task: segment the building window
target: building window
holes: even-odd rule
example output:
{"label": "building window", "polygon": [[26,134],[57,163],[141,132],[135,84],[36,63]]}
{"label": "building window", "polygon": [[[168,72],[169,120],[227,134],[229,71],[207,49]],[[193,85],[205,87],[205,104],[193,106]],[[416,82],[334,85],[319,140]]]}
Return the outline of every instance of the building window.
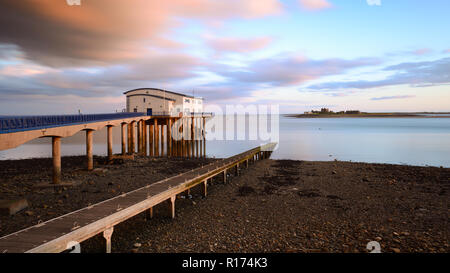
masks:
{"label": "building window", "polygon": [[143,100],[144,104],[146,101],[146,99],[144,97]]}
{"label": "building window", "polygon": [[134,108],[134,112],[137,112],[137,108]]}
{"label": "building window", "polygon": [[190,99],[185,99],[186,104],[187,103],[190,103]]}

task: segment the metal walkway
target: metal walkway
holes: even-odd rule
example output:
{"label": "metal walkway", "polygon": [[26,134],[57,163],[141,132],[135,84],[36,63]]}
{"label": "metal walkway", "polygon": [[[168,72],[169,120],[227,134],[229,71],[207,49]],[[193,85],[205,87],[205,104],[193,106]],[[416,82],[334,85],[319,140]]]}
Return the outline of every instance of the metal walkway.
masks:
{"label": "metal walkway", "polygon": [[206,196],[208,179],[221,174],[226,178],[227,170],[234,167],[237,174],[239,165],[243,163],[248,166],[249,160],[255,160],[267,158],[277,143],[270,143],[245,152],[210,164],[193,170],[146,186],[110,199],[50,220],[0,238],[0,253],[35,252],[61,252],[71,247],[76,242],[81,242],[103,232],[106,242],[106,251],[111,252],[111,237],[114,226],[136,215],[145,211],[152,214],[152,207],[167,200],[171,202],[172,217],[175,216],[175,196],[197,185],[203,184],[203,192]]}

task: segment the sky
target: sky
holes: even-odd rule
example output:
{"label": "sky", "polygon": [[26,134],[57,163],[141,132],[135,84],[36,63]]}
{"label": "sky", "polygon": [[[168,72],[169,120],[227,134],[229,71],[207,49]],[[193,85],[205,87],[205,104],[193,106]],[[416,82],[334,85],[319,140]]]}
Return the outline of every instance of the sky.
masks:
{"label": "sky", "polygon": [[297,113],[326,107],[336,111],[355,109],[368,112],[403,111],[450,111],[450,0],[425,1],[421,0],[173,0],[169,1],[137,0],[78,0],[55,0],[0,0],[0,115],[67,114],[116,112],[125,108],[125,91],[143,87],[154,87],[203,97],[206,104],[226,105],[231,104],[275,104],[280,106],[280,113]]}

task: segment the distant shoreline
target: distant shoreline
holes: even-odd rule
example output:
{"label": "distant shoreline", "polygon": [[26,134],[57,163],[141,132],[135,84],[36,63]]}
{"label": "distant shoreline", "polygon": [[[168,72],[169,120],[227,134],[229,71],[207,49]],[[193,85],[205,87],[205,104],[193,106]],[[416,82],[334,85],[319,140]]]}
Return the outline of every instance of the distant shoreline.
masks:
{"label": "distant shoreline", "polygon": [[423,113],[371,113],[349,114],[285,114],[284,117],[303,118],[450,118],[450,113],[429,113],[425,112]]}

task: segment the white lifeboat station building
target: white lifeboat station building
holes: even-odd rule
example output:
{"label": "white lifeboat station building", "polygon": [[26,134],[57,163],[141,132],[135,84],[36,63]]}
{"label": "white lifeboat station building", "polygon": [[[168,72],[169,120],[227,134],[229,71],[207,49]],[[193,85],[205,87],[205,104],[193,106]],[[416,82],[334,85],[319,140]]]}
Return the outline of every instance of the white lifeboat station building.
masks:
{"label": "white lifeboat station building", "polygon": [[123,93],[126,95],[126,112],[144,112],[148,115],[162,114],[167,115],[174,115],[178,116],[181,112],[184,115],[188,115],[192,113],[203,113],[203,98],[191,96],[179,93],[155,88],[138,88]]}

